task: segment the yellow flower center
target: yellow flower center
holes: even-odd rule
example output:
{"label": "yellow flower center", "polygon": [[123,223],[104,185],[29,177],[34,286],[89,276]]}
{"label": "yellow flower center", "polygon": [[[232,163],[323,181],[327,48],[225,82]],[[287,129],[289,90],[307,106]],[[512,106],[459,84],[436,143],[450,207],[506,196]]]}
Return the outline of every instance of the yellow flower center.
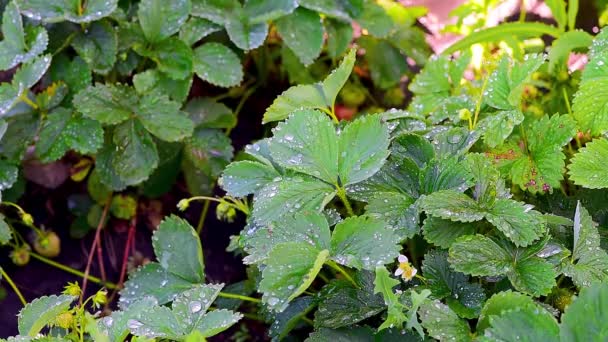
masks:
{"label": "yellow flower center", "polygon": [[411,266],[409,262],[401,262],[398,267],[404,272],[401,275],[402,278],[406,280],[410,280],[414,277],[415,273],[415,269]]}

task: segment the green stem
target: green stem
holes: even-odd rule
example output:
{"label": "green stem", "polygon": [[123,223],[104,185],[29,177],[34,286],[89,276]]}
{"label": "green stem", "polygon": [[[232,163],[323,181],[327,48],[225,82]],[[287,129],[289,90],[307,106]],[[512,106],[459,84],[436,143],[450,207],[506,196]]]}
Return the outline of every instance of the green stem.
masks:
{"label": "green stem", "polygon": [[225,298],[236,299],[250,302],[255,303],[262,303],[261,299],[251,297],[237,294],[223,292],[219,292],[219,297]]}
{"label": "green stem", "polygon": [[573,114],[567,92],[565,87],[563,87],[562,90],[562,92],[564,99],[569,115],[573,116]]}
{"label": "green stem", "polygon": [[345,190],[341,187],[339,187],[337,191],[337,195],[343,203],[349,216],[355,216],[354,212],[346,196]]}
{"label": "green stem", "polygon": [[77,33],[78,32],[72,32],[65,40],[62,45],[55,50],[52,55],[53,57],[55,56],[69,46],[74,38],[76,37]]}
{"label": "green stem", "polygon": [[24,93],[24,94],[19,97],[19,99],[31,107],[35,110],[36,110],[39,108],[37,104],[31,101],[27,96],[28,95]]}
{"label": "green stem", "polygon": [[[84,273],[68,266],[61,264],[37,254],[30,251],[30,255],[36,259],[51,266],[55,267],[64,271],[80,277],[85,277]],[[104,286],[109,289],[113,290],[118,288],[117,285],[109,282],[105,282],[98,278],[90,275],[89,274],[86,278],[90,281]]]}
{"label": "green stem", "polygon": [[339,124],[339,121],[336,115],[335,115],[333,106],[332,105],[331,112],[329,109],[325,108],[321,108],[321,110],[329,115],[334,123],[335,124]]}
{"label": "green stem", "polygon": [[199,220],[196,230],[198,235],[201,233],[204,225],[204,222],[206,218],[210,205],[211,202],[209,200],[205,200],[207,201],[204,201],[203,207]]}
{"label": "green stem", "polygon": [[359,288],[359,286],[350,275],[349,273],[332,260],[328,260],[326,263],[329,267],[333,269],[342,275],[357,288]]}
{"label": "green stem", "polygon": [[474,116],[473,124],[473,128],[475,128],[477,124],[480,112],[482,101],[484,94],[489,78],[488,76],[484,81],[482,85],[481,91],[477,102],[476,105]]}
{"label": "green stem", "polygon": [[20,291],[17,287],[16,285],[4,270],[1,266],[0,269],[0,273],[10,286],[18,297],[24,307],[27,303],[27,302]]}

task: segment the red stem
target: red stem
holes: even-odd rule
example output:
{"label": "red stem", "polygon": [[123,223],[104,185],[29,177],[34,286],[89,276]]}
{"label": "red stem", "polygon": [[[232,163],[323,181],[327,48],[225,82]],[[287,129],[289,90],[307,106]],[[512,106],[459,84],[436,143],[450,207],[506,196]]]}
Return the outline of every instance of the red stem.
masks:
{"label": "red stem", "polygon": [[95,254],[95,250],[96,246],[100,243],[100,233],[105,223],[106,218],[108,213],[111,201],[111,196],[107,201],[104,207],[100,220],[96,229],[94,240],[89,252],[87,263],[84,274],[82,289],[79,302],[81,306],[83,302],[83,297],[86,290],[89,275],[93,257]]}

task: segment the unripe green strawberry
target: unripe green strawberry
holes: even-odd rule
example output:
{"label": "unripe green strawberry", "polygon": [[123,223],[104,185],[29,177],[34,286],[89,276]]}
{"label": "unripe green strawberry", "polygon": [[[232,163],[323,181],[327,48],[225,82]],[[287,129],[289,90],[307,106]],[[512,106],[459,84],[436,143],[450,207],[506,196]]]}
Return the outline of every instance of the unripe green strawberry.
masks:
{"label": "unripe green strawberry", "polygon": [[340,93],[340,97],[343,103],[348,107],[357,107],[364,103],[366,95],[364,90],[359,86],[355,85],[351,83],[347,83],[342,89]]}
{"label": "unripe green strawberry", "polygon": [[14,264],[19,266],[23,266],[29,263],[30,257],[30,247],[27,245],[23,245],[25,246],[19,247],[14,249],[10,254],[11,259]]}
{"label": "unripe green strawberry", "polygon": [[383,99],[385,104],[390,107],[397,107],[402,105],[405,99],[405,96],[401,88],[397,86],[386,91]]}
{"label": "unripe green strawberry", "polygon": [[34,250],[40,254],[46,257],[55,257],[60,254],[60,239],[57,234],[51,231],[47,231],[40,234],[34,243]]}
{"label": "unripe green strawberry", "polygon": [[55,319],[57,326],[63,329],[68,329],[72,326],[74,322],[74,318],[72,314],[69,312],[65,312],[60,314],[55,318]]}

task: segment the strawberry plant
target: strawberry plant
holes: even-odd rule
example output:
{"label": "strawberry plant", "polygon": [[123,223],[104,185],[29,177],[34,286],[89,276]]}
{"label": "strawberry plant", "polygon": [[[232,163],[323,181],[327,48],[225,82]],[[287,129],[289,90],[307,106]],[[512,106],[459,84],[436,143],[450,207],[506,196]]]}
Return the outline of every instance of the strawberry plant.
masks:
{"label": "strawberry plant", "polygon": [[[445,30],[466,36],[432,56],[421,25],[428,9],[385,0],[212,0],[66,1],[5,0],[2,21],[0,107],[0,241],[6,256],[0,258],[0,278],[21,305],[10,341],[204,341],[209,340],[406,341],[603,341],[608,299],[608,255],[605,238],[608,141],[605,93],[608,29],[590,33],[577,28],[578,1],[546,1],[554,23],[527,22],[524,7],[518,21],[489,26],[490,12],[499,2],[467,3],[453,10],[458,19]],[[39,262],[71,275],[61,294],[32,295],[17,275]],[[588,62],[581,71],[572,66],[572,58],[585,53]],[[233,277],[228,259],[238,262],[239,273]],[[78,257],[79,265],[64,258],[67,252]],[[231,241],[210,239],[220,233]],[[41,207],[35,198],[46,195]]]}

